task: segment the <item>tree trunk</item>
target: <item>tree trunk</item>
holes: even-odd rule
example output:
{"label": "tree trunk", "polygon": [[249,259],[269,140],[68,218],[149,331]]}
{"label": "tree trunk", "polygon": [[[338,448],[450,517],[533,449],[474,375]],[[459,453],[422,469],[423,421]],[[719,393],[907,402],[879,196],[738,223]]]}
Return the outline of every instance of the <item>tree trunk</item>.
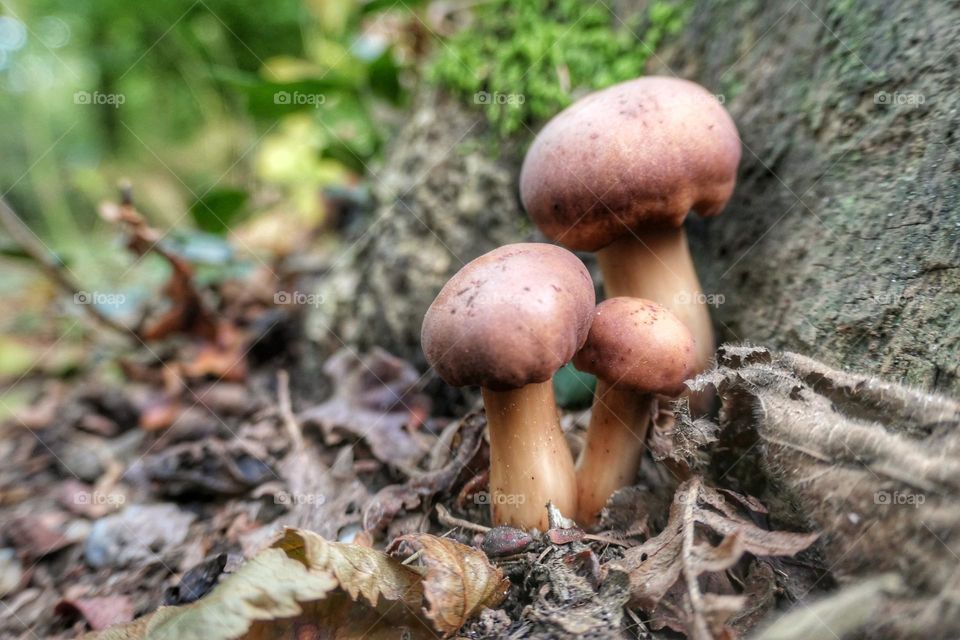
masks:
{"label": "tree trunk", "polygon": [[420,346],[420,326],[426,310],[448,278],[476,256],[522,237],[526,222],[519,205],[515,182],[521,157],[513,142],[500,143],[490,135],[484,114],[470,110],[437,90],[425,89],[418,98],[412,116],[393,141],[382,168],[370,176],[378,206],[357,237],[347,238],[319,287],[324,304],[310,314],[307,323],[311,335],[335,350],[347,344],[364,350],[376,345],[423,365],[424,361]]}
{"label": "tree trunk", "polygon": [[960,388],[960,215],[958,210],[960,150],[953,135],[960,124],[957,39],[960,35],[960,7],[956,2],[891,3],[880,0],[811,1],[698,3],[708,9],[696,12],[675,52],[663,58],[678,75],[690,75],[726,97],[745,146],[738,188],[724,216],[695,227],[693,250],[706,292],[725,296],[714,315],[723,340],[747,340],[807,354],[826,362],[957,394]]}

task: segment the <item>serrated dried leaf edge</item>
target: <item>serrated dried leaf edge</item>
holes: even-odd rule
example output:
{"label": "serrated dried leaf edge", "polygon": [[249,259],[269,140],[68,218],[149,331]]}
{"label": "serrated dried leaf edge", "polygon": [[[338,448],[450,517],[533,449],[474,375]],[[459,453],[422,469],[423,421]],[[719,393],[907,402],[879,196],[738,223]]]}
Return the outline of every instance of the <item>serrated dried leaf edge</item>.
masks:
{"label": "serrated dried leaf edge", "polygon": [[355,600],[361,595],[371,606],[376,606],[382,598],[394,601],[401,601],[414,611],[419,610],[423,599],[422,575],[380,551],[362,546],[328,541],[315,533],[288,527],[273,547],[282,549],[289,555],[298,559],[313,571],[327,572],[335,576],[339,586]]}
{"label": "serrated dried leaf edge", "polygon": [[164,607],[133,622],[83,636],[84,640],[139,640],[145,638],[179,640],[226,640],[245,637],[254,622],[278,620],[300,615],[304,604],[323,600],[340,587],[354,602],[361,603],[360,596],[374,608],[381,599],[402,602],[413,615],[423,614],[443,636],[452,635],[462,624],[485,608],[497,606],[504,598],[509,583],[500,570],[490,564],[482,553],[464,545],[427,534],[407,536],[403,540],[421,549],[427,571],[422,574],[385,553],[364,547],[329,541],[312,532],[288,528],[272,547],[261,552],[199,601],[187,605]]}
{"label": "serrated dried leaf edge", "polygon": [[194,603],[173,607],[163,607],[152,613],[131,623],[84,636],[85,640],[130,640],[143,638],[181,640],[226,640],[242,636],[254,621],[276,619],[298,615],[302,611],[300,603],[322,599],[337,587],[337,581],[332,575],[310,572],[304,564],[288,556],[281,549],[266,549],[235,573],[227,578],[206,597]]}
{"label": "serrated dried leaf edge", "polygon": [[452,540],[423,534],[412,534],[398,537],[390,548],[405,543],[422,553],[421,560],[426,568],[423,583],[426,605],[424,612],[438,630],[445,635],[450,635],[457,631],[466,621],[486,608],[496,607],[505,599],[510,583],[499,568],[493,566],[482,552]]}

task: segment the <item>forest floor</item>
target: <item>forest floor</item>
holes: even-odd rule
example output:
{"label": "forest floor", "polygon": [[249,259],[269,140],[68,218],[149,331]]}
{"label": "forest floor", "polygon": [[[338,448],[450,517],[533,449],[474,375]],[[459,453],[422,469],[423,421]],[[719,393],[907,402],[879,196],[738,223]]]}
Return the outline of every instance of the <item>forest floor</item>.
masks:
{"label": "forest floor", "polygon": [[[4,521],[0,569],[0,635],[14,637],[67,637],[148,616],[164,605],[163,616],[184,615],[181,629],[206,629],[204,637],[231,637],[257,620],[262,637],[295,637],[304,623],[343,637],[394,637],[400,627],[411,637],[441,637],[457,632],[470,637],[644,636],[650,629],[667,629],[703,638],[748,629],[777,604],[784,580],[813,587],[825,576],[814,556],[789,559],[816,540],[816,534],[771,532],[764,506],[754,497],[710,486],[683,464],[646,462],[640,483],[615,494],[598,530],[587,533],[555,512],[547,533],[490,527],[486,489],[489,455],[481,409],[442,416],[449,403],[434,396],[440,382],[380,348],[362,354],[343,344],[320,360],[298,326],[306,301],[292,273],[279,279],[268,266],[215,286],[197,286],[190,263],[152,243],[153,233],[130,203],[105,208],[134,253],[158,252],[171,266],[163,308],[130,332],[136,344],[116,351],[109,368],[96,367],[67,378],[34,379],[35,398],[5,421],[0,446],[7,462],[0,473],[0,519]],[[278,549],[329,581],[319,591],[290,594],[287,569],[269,564]],[[582,445],[588,410],[564,411],[562,423],[575,454]],[[664,410],[650,446],[661,460],[671,458],[671,413]],[[273,606],[241,607],[266,595]],[[330,558],[338,554],[350,559],[346,570]],[[103,637],[143,637],[145,628],[135,627],[128,635]],[[375,577],[361,571],[366,562],[377,568]],[[291,601],[306,612],[292,618]]]}

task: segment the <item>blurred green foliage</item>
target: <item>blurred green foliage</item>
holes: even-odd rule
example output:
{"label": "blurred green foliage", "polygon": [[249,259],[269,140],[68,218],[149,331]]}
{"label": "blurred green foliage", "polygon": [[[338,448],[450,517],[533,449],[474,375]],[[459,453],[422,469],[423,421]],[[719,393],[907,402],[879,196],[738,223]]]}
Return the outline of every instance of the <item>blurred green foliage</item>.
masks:
{"label": "blurred green foliage", "polygon": [[630,17],[619,17],[604,3],[585,3],[580,0],[490,0],[477,5],[472,24],[455,35],[443,49],[431,71],[432,80],[454,90],[464,98],[481,106],[502,134],[511,134],[537,121],[547,119],[572,102],[577,91],[596,89],[642,75],[647,61],[666,36],[679,32],[692,5],[691,0],[650,0],[646,12]]}
{"label": "blurred green foliage", "polygon": [[[202,286],[241,276],[310,241],[312,230],[325,221],[323,189],[356,184],[379,154],[391,129],[400,119],[414,75],[407,28],[419,20],[417,0],[400,3],[348,0],[150,0],[1,0],[0,5],[0,138],[5,160],[0,165],[0,192],[83,291],[100,293],[99,312],[131,325],[158,298],[169,275],[169,263],[153,253],[138,259],[123,247],[117,229],[96,214],[100,203],[117,200],[120,180],[132,182],[135,205],[162,234],[161,245],[191,261],[196,282]],[[79,320],[85,304],[62,294],[0,228],[0,367],[0,413],[30,398],[29,390],[15,401],[5,383],[38,370],[63,375],[92,353],[82,347],[90,330]]]}
{"label": "blurred green foliage", "polygon": [[[6,161],[0,165],[0,191],[39,234],[76,269],[109,270],[109,250],[90,251],[107,235],[95,215],[97,202],[114,197],[119,178],[132,180],[138,204],[159,227],[193,227],[205,233],[223,234],[242,225],[255,210],[299,215],[303,224],[316,223],[322,215],[320,188],[361,173],[380,150],[392,121],[389,113],[404,103],[403,70],[389,35],[378,24],[385,5],[344,0],[156,0],[146,3],[121,0],[5,0],[0,6],[0,138]],[[408,3],[392,12],[409,15]]]}

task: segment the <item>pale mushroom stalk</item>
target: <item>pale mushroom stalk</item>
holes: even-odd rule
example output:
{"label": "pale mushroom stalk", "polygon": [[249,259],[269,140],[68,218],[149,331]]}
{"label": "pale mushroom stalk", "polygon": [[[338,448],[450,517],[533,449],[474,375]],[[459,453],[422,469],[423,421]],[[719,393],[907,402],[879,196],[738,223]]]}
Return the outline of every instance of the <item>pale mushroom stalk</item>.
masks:
{"label": "pale mushroom stalk", "polygon": [[637,474],[645,449],[646,434],[650,424],[653,401],[652,396],[614,387],[603,381],[598,381],[586,441],[577,465],[578,487],[578,503],[577,520],[582,523],[593,523],[605,505],[610,495],[619,489],[632,483]]}
{"label": "pale mushroom stalk", "polygon": [[603,286],[607,297],[623,296],[648,299],[659,303],[679,318],[691,331],[696,341],[696,371],[703,371],[708,367],[715,351],[715,335],[706,302],[690,253],[684,227],[646,229],[622,236],[595,253],[603,275]]}
{"label": "pale mushroom stalk", "polygon": [[532,523],[543,531],[548,527],[544,505],[550,500],[565,514],[575,515],[577,487],[573,460],[559,423],[552,382],[548,380],[507,391],[482,390],[488,425],[491,449],[489,492],[492,517],[494,522],[527,526]]}

